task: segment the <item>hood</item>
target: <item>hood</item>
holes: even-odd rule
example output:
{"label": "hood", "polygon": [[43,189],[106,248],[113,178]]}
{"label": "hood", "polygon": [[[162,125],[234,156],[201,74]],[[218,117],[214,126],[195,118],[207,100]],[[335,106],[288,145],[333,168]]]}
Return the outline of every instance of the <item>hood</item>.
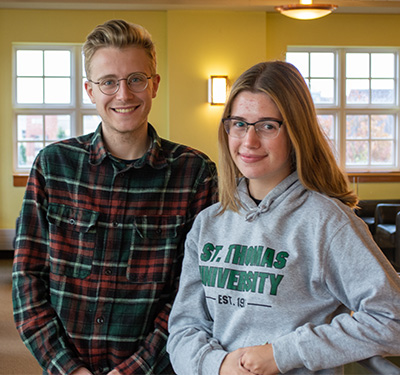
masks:
{"label": "hood", "polygon": [[[240,179],[238,186],[238,191],[239,197],[243,205],[241,212],[245,216],[245,220],[250,222],[253,221],[262,214],[272,210],[279,206],[279,204],[287,199],[293,199],[291,192],[297,188],[302,186],[298,178],[297,172],[294,172],[286,178],[267,194],[258,206],[249,195],[246,179],[244,178]],[[304,191],[303,187],[300,191]]]}

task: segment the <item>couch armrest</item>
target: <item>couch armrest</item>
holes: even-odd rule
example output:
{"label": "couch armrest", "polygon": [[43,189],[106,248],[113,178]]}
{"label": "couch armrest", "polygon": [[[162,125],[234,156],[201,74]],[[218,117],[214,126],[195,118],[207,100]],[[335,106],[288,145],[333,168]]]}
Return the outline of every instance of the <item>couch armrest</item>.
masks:
{"label": "couch armrest", "polygon": [[377,204],[375,211],[375,225],[382,224],[395,224],[396,222],[396,216],[399,211],[400,213],[400,204],[388,203],[379,203],[381,204]]}

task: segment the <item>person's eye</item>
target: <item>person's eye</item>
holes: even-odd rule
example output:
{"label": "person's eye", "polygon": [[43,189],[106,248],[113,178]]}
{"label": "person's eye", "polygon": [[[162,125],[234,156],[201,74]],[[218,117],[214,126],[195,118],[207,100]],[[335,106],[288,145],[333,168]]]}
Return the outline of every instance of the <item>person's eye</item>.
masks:
{"label": "person's eye", "polygon": [[272,122],[266,122],[262,124],[260,128],[264,131],[273,131],[278,129],[279,127],[278,123]]}
{"label": "person's eye", "polygon": [[129,82],[127,83],[131,84],[135,84],[142,83],[144,80],[144,78],[140,76],[133,76],[129,78]]}
{"label": "person's eye", "polygon": [[234,120],[232,124],[233,124],[233,126],[240,129],[241,128],[246,128],[247,124],[243,121],[238,120]]}
{"label": "person's eye", "polygon": [[107,79],[109,80],[105,80],[101,82],[101,86],[106,87],[111,87],[117,85],[117,81],[112,79]]}

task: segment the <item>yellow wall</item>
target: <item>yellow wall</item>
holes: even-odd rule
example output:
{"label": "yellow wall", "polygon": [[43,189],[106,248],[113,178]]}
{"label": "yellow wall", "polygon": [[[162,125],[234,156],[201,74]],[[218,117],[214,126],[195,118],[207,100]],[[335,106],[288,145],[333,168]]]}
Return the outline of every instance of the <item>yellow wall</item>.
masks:
{"label": "yellow wall", "polygon": [[[207,78],[212,74],[227,74],[233,82],[241,72],[255,63],[267,59],[283,59],[287,45],[400,46],[400,15],[353,15],[335,14],[323,19],[305,22],[292,20],[275,13],[228,11],[70,11],[18,10],[0,9],[0,81],[3,85],[0,96],[0,228],[12,228],[21,205],[24,188],[13,187],[12,178],[13,131],[12,126],[12,42],[29,43],[82,43],[93,27],[111,18],[121,18],[141,24],[149,30],[155,40],[158,54],[158,70],[162,77],[160,92],[154,102],[150,120],[162,136],[193,146],[206,152],[213,160],[217,160],[216,130],[223,107],[207,105]],[[358,189],[361,198],[400,198],[400,184],[359,184]]]}
{"label": "yellow wall", "polygon": [[209,75],[227,75],[232,80],[236,79],[244,70],[258,62],[266,59],[266,18],[264,12],[236,12],[179,11],[168,13],[168,48],[170,123],[170,137],[174,140],[200,149],[206,152],[213,160],[217,161],[217,129],[222,112],[222,106],[210,106],[207,102],[207,82]]}

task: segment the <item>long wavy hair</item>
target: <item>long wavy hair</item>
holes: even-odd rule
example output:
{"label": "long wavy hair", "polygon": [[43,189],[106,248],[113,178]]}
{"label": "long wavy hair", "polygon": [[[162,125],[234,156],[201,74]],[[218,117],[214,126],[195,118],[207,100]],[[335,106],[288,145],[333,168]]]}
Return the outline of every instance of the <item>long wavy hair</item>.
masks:
{"label": "long wavy hair", "polygon": [[[239,94],[244,91],[267,94],[274,102],[282,115],[287,131],[291,146],[291,159],[292,171],[297,171],[300,181],[307,189],[319,192],[331,197],[336,198],[352,208],[357,207],[358,199],[355,193],[350,189],[347,177],[343,171],[339,168],[329,143],[318,122],[314,104],[309,90],[301,74],[292,64],[281,61],[271,61],[257,64],[246,71],[239,77],[233,85],[223,112],[222,119],[231,116],[232,103]],[[228,209],[237,212],[241,206],[237,193],[237,179],[242,176],[231,157],[228,144],[228,136],[221,121],[218,132],[219,156],[219,193],[221,205],[221,213]]]}
{"label": "long wavy hair", "polygon": [[121,49],[128,47],[139,47],[144,49],[149,57],[151,74],[156,75],[156,54],[155,47],[150,34],[145,28],[140,25],[129,23],[123,20],[110,20],[96,27],[87,37],[87,39],[83,46],[83,53],[85,57],[85,68],[87,77],[90,78],[92,58],[96,51],[105,47],[113,47]]}

